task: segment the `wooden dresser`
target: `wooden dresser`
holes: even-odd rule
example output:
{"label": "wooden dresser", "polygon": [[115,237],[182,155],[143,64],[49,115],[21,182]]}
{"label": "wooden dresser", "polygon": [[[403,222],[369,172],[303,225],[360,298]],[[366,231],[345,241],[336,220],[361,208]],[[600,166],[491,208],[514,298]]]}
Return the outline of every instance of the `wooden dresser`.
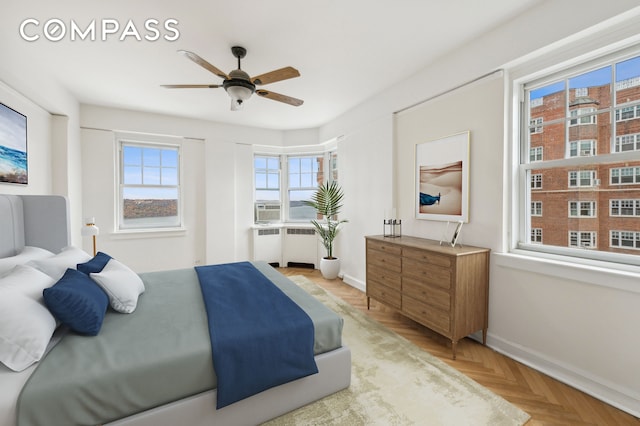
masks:
{"label": "wooden dresser", "polygon": [[380,236],[366,236],[366,278],[367,304],[369,309],[371,298],[396,309],[406,316],[451,340],[452,344],[452,355],[455,360],[457,342],[469,334],[482,330],[485,345],[488,325],[488,294],[490,249],[468,246],[457,246],[453,248],[448,244],[440,245],[438,241],[406,236],[393,238]]}

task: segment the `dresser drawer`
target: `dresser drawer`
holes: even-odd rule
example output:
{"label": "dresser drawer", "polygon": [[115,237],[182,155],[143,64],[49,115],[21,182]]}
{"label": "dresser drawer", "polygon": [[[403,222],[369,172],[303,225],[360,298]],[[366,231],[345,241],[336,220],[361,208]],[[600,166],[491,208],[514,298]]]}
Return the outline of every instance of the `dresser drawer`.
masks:
{"label": "dresser drawer", "polygon": [[443,267],[404,257],[402,259],[402,266],[403,276],[416,280],[423,283],[441,288],[449,291],[451,287],[451,270]]}
{"label": "dresser drawer", "polygon": [[379,283],[374,280],[367,279],[367,296],[397,309],[401,309],[401,294],[399,290],[396,290],[386,286]]}
{"label": "dresser drawer", "polygon": [[412,259],[416,260],[422,263],[426,263],[439,266],[446,268],[451,268],[451,257],[423,250],[411,248],[405,248],[403,251],[403,256]]}
{"label": "dresser drawer", "polygon": [[450,319],[449,315],[436,309],[407,296],[403,295],[402,298],[402,312],[416,321],[446,336],[450,336]]}
{"label": "dresser drawer", "polygon": [[448,291],[417,281],[407,278],[403,278],[402,283],[402,292],[408,296],[440,310],[446,313],[450,312],[451,306],[451,296]]}
{"label": "dresser drawer", "polygon": [[400,273],[402,269],[402,262],[401,257],[393,254],[370,249],[367,249],[367,264],[374,265],[384,269],[398,273]]}
{"label": "dresser drawer", "polygon": [[402,252],[402,247],[384,242],[383,241],[367,240],[367,249],[369,249],[391,254],[393,255],[400,256]]}
{"label": "dresser drawer", "polygon": [[368,265],[366,273],[367,273],[367,280],[373,280],[393,289],[400,291],[401,289],[401,276],[399,273],[392,271],[388,268],[384,268],[376,265]]}

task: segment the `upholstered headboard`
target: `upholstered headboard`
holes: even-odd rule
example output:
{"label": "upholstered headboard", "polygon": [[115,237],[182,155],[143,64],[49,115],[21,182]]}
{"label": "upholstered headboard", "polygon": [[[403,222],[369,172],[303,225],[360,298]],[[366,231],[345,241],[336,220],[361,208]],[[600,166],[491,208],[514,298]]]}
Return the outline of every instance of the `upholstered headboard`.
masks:
{"label": "upholstered headboard", "polygon": [[19,253],[25,245],[44,248],[57,254],[63,248],[70,245],[70,234],[68,210],[68,202],[65,197],[49,195],[6,195],[0,194],[0,258],[13,256]]}

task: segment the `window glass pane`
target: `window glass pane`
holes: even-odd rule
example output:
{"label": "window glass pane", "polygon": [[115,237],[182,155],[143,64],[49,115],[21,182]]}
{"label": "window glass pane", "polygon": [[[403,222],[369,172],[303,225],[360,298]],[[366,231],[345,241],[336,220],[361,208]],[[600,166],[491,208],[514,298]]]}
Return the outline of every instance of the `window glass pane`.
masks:
{"label": "window glass pane", "polygon": [[256,172],[255,175],[255,185],[256,189],[263,189],[267,187],[267,174],[262,172]]}
{"label": "window glass pane", "polygon": [[142,169],[138,166],[133,167],[125,166],[123,173],[123,184],[142,184]]}
{"label": "window glass pane", "polygon": [[156,166],[156,167],[160,166],[160,161],[161,155],[160,157],[161,150],[157,149],[145,148],[143,150],[143,162],[144,166]]}
{"label": "window glass pane", "polygon": [[267,164],[267,158],[265,157],[260,157],[256,156],[255,158],[254,156],[254,168],[257,169],[265,169]]}
{"label": "window glass pane", "polygon": [[611,66],[607,66],[589,72],[578,75],[569,79],[569,106],[582,108],[585,106],[602,109],[611,107],[610,95],[611,85]]}
{"label": "window glass pane", "polygon": [[134,166],[142,166],[142,148],[133,146],[123,146],[123,161],[125,166],[131,165]]}
{"label": "window glass pane", "polygon": [[270,188],[279,188],[279,173],[268,173],[267,178],[267,187]]}
{"label": "window glass pane", "polygon": [[279,170],[279,158],[275,157],[268,157],[267,160],[268,165],[266,166],[271,170]]}
{"label": "window glass pane", "polygon": [[640,101],[640,90],[637,89],[640,87],[640,57],[635,57],[630,59],[617,63],[615,67],[616,73],[616,84],[615,88],[616,92],[616,104],[620,105],[636,101]]}
{"label": "window glass pane", "polygon": [[313,190],[289,190],[289,218],[292,220],[309,220],[316,219],[316,211],[311,207],[304,205],[303,200],[309,200],[314,192]]}
{"label": "window glass pane", "polygon": [[178,154],[176,150],[163,149],[161,155],[162,166],[164,167],[168,167],[177,168],[178,158]]}
{"label": "window glass pane", "polygon": [[177,185],[178,181],[177,168],[169,167],[163,167],[161,170],[161,184],[164,185]]}
{"label": "window glass pane", "polygon": [[[160,185],[161,182],[160,177],[160,168],[156,167],[143,167],[143,184],[148,185]],[[159,155],[158,158],[159,160]]]}
{"label": "window glass pane", "polygon": [[127,227],[170,226],[175,226],[179,225],[178,212],[178,188],[135,188],[123,188],[123,224]]}
{"label": "window glass pane", "polygon": [[[558,140],[563,141],[565,138],[565,122],[562,121],[551,124],[543,125],[543,131],[535,134],[528,134],[530,146],[530,162],[537,161],[558,159],[566,157],[564,145],[558,144]],[[535,156],[531,157],[532,151],[535,151]]]}

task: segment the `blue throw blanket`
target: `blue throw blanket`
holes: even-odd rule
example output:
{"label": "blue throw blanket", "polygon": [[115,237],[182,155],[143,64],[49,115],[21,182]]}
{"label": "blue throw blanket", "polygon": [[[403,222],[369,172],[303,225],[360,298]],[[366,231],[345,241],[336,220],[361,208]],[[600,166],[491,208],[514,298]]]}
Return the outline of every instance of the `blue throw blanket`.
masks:
{"label": "blue throw blanket", "polygon": [[234,263],[196,267],[207,312],[215,372],[218,378],[217,395],[217,405],[218,409],[265,390],[318,372],[314,357],[314,329],[312,321],[304,311],[249,262]]}

